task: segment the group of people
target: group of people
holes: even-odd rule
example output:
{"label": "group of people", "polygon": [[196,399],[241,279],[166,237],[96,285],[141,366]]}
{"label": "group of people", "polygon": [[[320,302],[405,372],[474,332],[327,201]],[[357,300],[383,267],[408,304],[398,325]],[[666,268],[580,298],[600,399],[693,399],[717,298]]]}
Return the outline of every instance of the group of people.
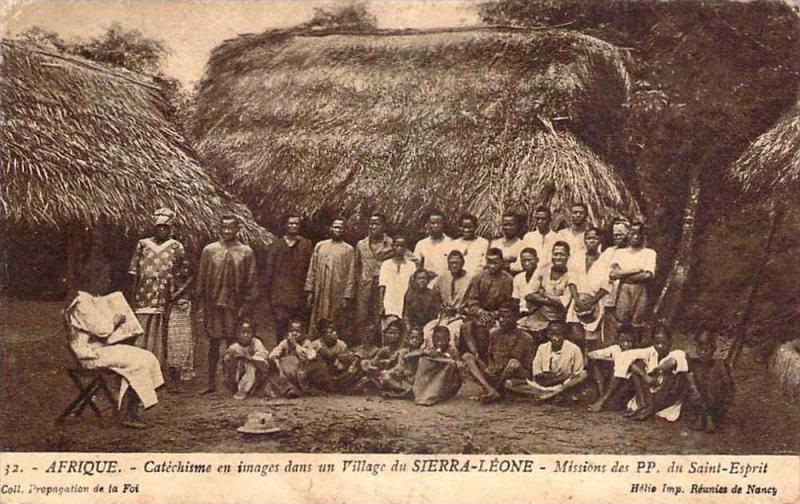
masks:
{"label": "group of people", "polygon": [[[612,225],[612,244],[603,248],[603,232],[589,223],[587,206],[577,202],[571,209],[569,225],[558,231],[551,228],[552,218],[550,209],[540,206],[534,213],[535,229],[523,234],[520,217],[510,212],[502,216],[502,235],[492,240],[477,235],[478,219],[470,214],[460,216],[458,239],[445,234],[446,216],[438,210],[428,213],[425,236],[411,249],[404,232],[388,236],[385,216],[376,212],[369,217],[368,235],[353,246],[344,241],[346,220],[333,218],[327,239],[315,244],[300,234],[301,216],[290,214],[284,219],[285,234],[274,242],[259,261],[262,276],[257,273],[255,252],[238,239],[239,221],[231,214],[220,219],[220,240],[204,247],[194,279],[190,277],[182,245],[172,238],[169,212],[157,212],[153,237],[140,240],[130,267],[134,282],[134,309],[145,331],[140,344],[154,353],[168,370],[172,384],[192,374],[189,335],[172,325],[174,310],[193,302],[204,334],[209,340],[207,393],[217,390],[217,367],[222,356],[225,382],[239,400],[263,388],[269,395],[293,397],[314,393],[376,391],[390,397],[412,397],[422,405],[451,398],[461,386],[461,374],[471,376],[485,390],[477,399],[484,403],[498,402],[509,393],[526,394],[541,402],[593,384],[598,398],[588,409],[595,412],[619,403],[633,419],[641,420],[657,415],[674,421],[685,403],[693,407],[701,430],[713,431],[724,416],[732,396],[732,382],[724,364],[713,359],[714,339],[707,334],[698,339],[698,359],[689,360],[683,350],[672,350],[669,332],[664,327],[650,328],[648,296],[656,271],[656,252],[646,246],[644,224],[617,218]],[[279,343],[269,352],[254,334],[254,311],[260,291],[267,296]]]}

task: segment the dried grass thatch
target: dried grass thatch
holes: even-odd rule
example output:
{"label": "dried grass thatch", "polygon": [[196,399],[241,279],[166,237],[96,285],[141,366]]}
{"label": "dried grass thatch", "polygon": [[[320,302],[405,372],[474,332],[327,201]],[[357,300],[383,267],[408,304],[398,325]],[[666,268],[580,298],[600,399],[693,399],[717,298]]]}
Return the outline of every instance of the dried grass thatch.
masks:
{"label": "dried grass thatch", "polygon": [[782,194],[796,194],[800,189],[800,102],[787,113],[770,129],[754,140],[734,164],[732,168],[732,176],[743,188],[745,192],[757,195]]}
{"label": "dried grass thatch", "polygon": [[586,201],[594,218],[601,222],[619,214],[638,215],[638,206],[612,168],[582,143],[581,137],[608,138],[613,132],[614,118],[630,87],[621,51],[593,37],[558,31],[537,32],[488,30],[409,31],[350,34],[283,31],[240,37],[215,48],[199,88],[191,129],[204,160],[264,219],[274,223],[289,208],[311,216],[337,211],[363,218],[369,210],[383,210],[395,224],[415,228],[426,211],[435,206],[452,215],[467,210],[482,216],[483,231],[495,230],[502,212],[511,209],[530,216],[537,204],[548,204],[563,212],[573,200]]}
{"label": "dried grass thatch", "polygon": [[222,189],[197,162],[183,137],[174,128],[168,119],[168,105],[159,87],[141,76],[121,70],[112,70],[80,58],[59,54],[14,41],[2,41],[3,150],[0,154],[0,172],[3,182],[0,202],[4,221],[10,225],[57,229],[73,224],[89,226],[102,221],[139,233],[150,228],[153,210],[167,206],[178,212],[177,227],[189,243],[210,237],[220,213],[227,212],[238,214],[244,222],[243,237],[255,245],[271,242],[271,235],[254,222],[249,210]]}

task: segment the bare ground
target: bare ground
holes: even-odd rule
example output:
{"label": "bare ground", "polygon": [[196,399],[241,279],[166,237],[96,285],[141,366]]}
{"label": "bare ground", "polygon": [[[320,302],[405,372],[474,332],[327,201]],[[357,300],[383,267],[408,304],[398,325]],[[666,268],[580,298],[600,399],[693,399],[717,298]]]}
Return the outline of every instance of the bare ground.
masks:
{"label": "bare ground", "polygon": [[[685,419],[673,424],[658,420],[637,423],[621,418],[618,412],[588,413],[583,405],[535,405],[521,397],[485,407],[468,398],[479,391],[475,384],[468,381],[454,400],[431,407],[416,406],[412,402],[368,396],[309,397],[291,400],[256,397],[239,402],[222,392],[209,396],[197,396],[204,379],[190,383],[188,394],[172,394],[159,390],[160,403],[143,415],[152,427],[144,432],[118,428],[104,402],[105,412],[100,419],[89,413],[56,425],[54,420],[76,392],[64,371],[71,362],[58,326],[58,303],[10,302],[2,340],[2,429],[0,433],[0,449],[17,451],[280,452],[525,453],[615,453],[800,454],[800,413],[796,405],[786,404],[770,383],[766,369],[745,353],[736,372],[737,400],[729,421],[718,434],[708,435],[691,431]],[[246,436],[235,432],[251,411],[271,411],[281,423],[284,431],[268,436]],[[198,343],[201,363],[205,354],[203,342]]]}

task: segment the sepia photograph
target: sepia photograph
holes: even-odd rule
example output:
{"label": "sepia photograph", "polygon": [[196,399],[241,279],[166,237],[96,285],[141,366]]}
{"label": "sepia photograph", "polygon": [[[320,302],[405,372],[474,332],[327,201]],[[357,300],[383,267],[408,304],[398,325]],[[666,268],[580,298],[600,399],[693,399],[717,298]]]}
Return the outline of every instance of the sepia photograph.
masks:
{"label": "sepia photograph", "polygon": [[0,240],[0,452],[179,454],[159,468],[172,473],[192,454],[602,455],[799,456],[800,445],[800,1],[636,0],[89,1],[36,0],[3,2],[0,61],[0,199],[3,230]]}

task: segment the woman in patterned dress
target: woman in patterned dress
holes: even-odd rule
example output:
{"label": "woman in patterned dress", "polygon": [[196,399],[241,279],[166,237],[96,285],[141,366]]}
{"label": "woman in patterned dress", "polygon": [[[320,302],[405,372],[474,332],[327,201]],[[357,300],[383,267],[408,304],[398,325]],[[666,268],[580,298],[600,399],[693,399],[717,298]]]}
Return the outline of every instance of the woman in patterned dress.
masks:
{"label": "woman in patterned dress", "polygon": [[[168,209],[160,209],[154,213],[154,236],[139,240],[132,258],[129,273],[134,277],[133,296],[133,304],[134,310],[144,330],[144,334],[137,339],[137,345],[150,351],[157,357],[162,368],[167,368],[167,324],[171,302],[178,297],[177,294],[184,291],[188,280],[185,265],[185,252],[182,244],[171,237],[174,212]],[[177,368],[169,366],[169,380],[173,385],[178,381]]]}

